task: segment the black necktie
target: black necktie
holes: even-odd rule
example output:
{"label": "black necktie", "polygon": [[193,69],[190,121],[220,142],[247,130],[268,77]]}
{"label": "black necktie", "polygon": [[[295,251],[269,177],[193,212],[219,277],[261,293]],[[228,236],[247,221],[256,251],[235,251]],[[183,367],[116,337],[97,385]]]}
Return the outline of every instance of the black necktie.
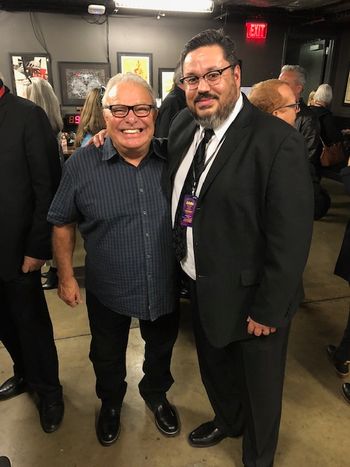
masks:
{"label": "black necktie", "polygon": [[176,258],[179,262],[186,256],[187,250],[186,232],[187,228],[181,225],[181,217],[184,199],[185,195],[189,195],[192,193],[192,189],[194,185],[194,175],[197,182],[205,167],[205,156],[207,144],[213,136],[214,132],[212,129],[205,129],[203,137],[198,146],[184,183],[176,210],[173,233],[173,240]]}

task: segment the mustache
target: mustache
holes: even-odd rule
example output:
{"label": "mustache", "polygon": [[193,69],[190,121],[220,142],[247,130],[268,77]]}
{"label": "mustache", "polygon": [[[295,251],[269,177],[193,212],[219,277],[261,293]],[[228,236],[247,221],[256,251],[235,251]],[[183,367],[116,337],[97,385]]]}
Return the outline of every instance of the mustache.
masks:
{"label": "mustache", "polygon": [[199,102],[203,99],[211,98],[212,99],[218,99],[218,97],[217,96],[212,94],[208,92],[203,92],[205,93],[199,93],[194,100],[195,103]]}

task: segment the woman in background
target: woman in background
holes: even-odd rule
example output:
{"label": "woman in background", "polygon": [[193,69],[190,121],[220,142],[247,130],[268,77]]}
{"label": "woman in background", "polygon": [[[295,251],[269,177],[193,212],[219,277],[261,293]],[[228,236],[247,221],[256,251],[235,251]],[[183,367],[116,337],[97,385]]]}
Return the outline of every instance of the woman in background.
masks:
{"label": "woman in background", "polygon": [[85,146],[94,134],[98,133],[100,130],[105,128],[105,124],[102,109],[102,99],[105,89],[102,85],[101,87],[92,89],[88,94],[81,112],[79,125],[77,131],[75,141],[75,147]]}
{"label": "woman in background", "polygon": [[[63,127],[63,122],[60,109],[60,105],[57,97],[54,92],[52,87],[48,81],[42,78],[32,77],[28,86],[27,85],[26,94],[27,98],[42,108],[46,113],[51,124],[52,130],[56,137],[59,150],[60,158],[62,165],[64,161],[61,143],[61,134]],[[57,269],[55,266],[54,260],[51,262],[47,262],[50,266],[48,271],[46,274],[46,280],[42,287],[46,290],[57,288],[58,282],[57,273]]]}

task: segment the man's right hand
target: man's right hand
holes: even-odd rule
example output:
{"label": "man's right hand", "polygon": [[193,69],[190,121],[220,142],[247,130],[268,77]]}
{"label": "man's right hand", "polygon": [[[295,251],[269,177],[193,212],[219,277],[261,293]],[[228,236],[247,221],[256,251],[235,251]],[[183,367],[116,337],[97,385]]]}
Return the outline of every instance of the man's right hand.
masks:
{"label": "man's right hand", "polygon": [[105,139],[107,136],[107,131],[106,129],[102,129],[102,130],[93,136],[88,142],[88,144],[93,144],[97,147],[103,146]]}
{"label": "man's right hand", "polygon": [[81,298],[79,286],[75,278],[71,277],[71,279],[59,280],[58,289],[58,295],[68,306],[74,307],[82,303],[83,303]]}

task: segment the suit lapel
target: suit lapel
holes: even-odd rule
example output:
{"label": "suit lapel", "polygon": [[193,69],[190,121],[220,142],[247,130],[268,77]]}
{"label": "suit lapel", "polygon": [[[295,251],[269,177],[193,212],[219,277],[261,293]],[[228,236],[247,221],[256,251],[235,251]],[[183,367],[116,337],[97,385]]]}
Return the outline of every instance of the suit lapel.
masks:
{"label": "suit lapel", "polygon": [[177,133],[178,134],[177,139],[174,143],[175,151],[173,151],[174,155],[169,162],[169,171],[171,179],[173,179],[179,167],[189,148],[192,143],[193,139],[197,126],[196,122],[192,118],[191,120],[184,129],[179,130]]}
{"label": "suit lapel", "polygon": [[[228,129],[226,135],[225,139],[206,177],[201,190],[200,195],[201,199],[204,196],[211,184],[221,170],[229,159],[234,159],[241,144],[243,144],[252,126],[252,118],[253,118],[251,105],[247,99],[244,99],[244,105],[241,111]],[[235,162],[238,163],[237,157]]]}

